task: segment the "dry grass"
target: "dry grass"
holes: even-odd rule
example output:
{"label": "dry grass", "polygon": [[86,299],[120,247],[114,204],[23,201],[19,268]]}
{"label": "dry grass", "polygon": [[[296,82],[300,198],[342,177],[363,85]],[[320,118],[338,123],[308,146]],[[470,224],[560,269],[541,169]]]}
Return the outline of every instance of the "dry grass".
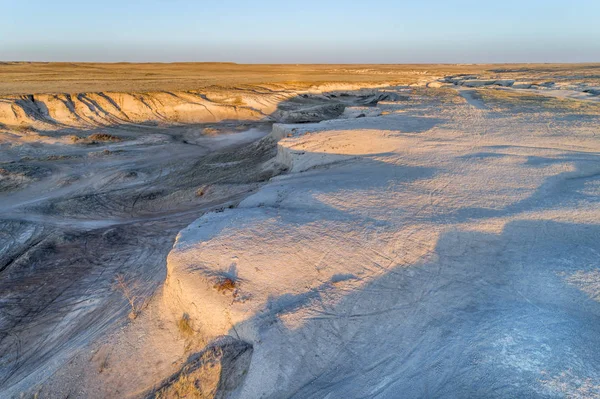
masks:
{"label": "dry grass", "polygon": [[570,284],[576,286],[588,295],[592,299],[600,302],[600,270],[587,271],[579,270],[567,278],[566,281]]}
{"label": "dry grass", "polygon": [[81,137],[73,135],[68,136],[71,142],[75,144],[94,144],[114,142],[119,142],[123,139],[117,136],[105,133],[95,133],[87,137]]}
{"label": "dry grass", "polygon": [[47,161],[51,161],[66,160],[76,158],[76,156],[72,155],[50,155],[46,157],[43,159]]}
{"label": "dry grass", "polygon": [[120,137],[105,133],[96,133],[89,136],[87,140],[94,142],[118,142],[123,140]]}
{"label": "dry grass", "polygon": [[210,399],[214,398],[216,392],[209,389],[203,388],[201,380],[193,376],[186,374],[182,374],[179,379],[166,389],[157,392],[155,398],[160,399],[172,399],[176,398],[197,399]]}
{"label": "dry grass", "polygon": [[204,357],[201,365],[197,368],[190,368],[190,366],[185,367],[175,381],[156,392],[154,398],[167,399],[183,398],[190,399],[213,399],[217,393],[221,372],[221,366],[219,360],[223,354],[219,349],[212,353],[207,353]]}
{"label": "dry grass", "polygon": [[494,110],[501,112],[506,112],[513,108],[517,107],[522,111],[528,111],[537,112],[544,110],[554,112],[585,113],[589,113],[593,114],[600,113],[600,104],[570,99],[563,99],[545,96],[532,93],[524,93],[512,90],[484,89],[479,89],[474,95],[483,101]]}
{"label": "dry grass", "polygon": [[34,392],[36,393],[30,394],[21,393],[19,397],[21,398],[19,399],[39,399],[40,397],[40,393],[38,392]]}
{"label": "dry grass", "polygon": [[245,104],[241,96],[237,96],[229,103],[233,105],[240,106],[245,105]]}
{"label": "dry grass", "polygon": [[122,274],[118,274],[115,278],[114,289],[120,292],[129,304],[131,310],[128,316],[131,321],[137,317],[145,305],[144,301],[136,295],[136,289],[135,284],[130,281]]}
{"label": "dry grass", "polygon": [[204,196],[207,192],[207,186],[202,186],[197,189],[195,194],[196,194],[197,197],[200,197]]}
{"label": "dry grass", "polygon": [[202,130],[203,134],[206,135],[211,136],[219,134],[221,132],[219,129],[210,127],[207,127]]}
{"label": "dry grass", "polygon": [[103,373],[104,370],[108,369],[109,365],[108,358],[109,360],[109,354],[107,354],[102,360],[99,365],[98,368],[98,373]]}
{"label": "dry grass", "polygon": [[214,285],[215,290],[216,289],[220,292],[226,292],[235,290],[237,288],[237,284],[236,283],[233,279],[229,278],[224,278],[220,280]]}
{"label": "dry grass", "polygon": [[193,335],[194,333],[194,329],[193,329],[189,315],[185,312],[179,320],[178,319],[177,325],[180,332],[184,337],[189,337]]}
{"label": "dry grass", "polygon": [[[101,63],[2,63],[0,67],[0,95],[47,93],[122,92],[174,91],[200,89],[212,86],[237,87],[241,85],[266,84],[273,86],[280,84],[289,84],[292,78],[294,85],[303,88],[316,84],[327,82],[367,82],[371,83],[396,82],[403,84],[412,83],[429,75],[434,76],[452,75],[459,73],[475,74],[499,67],[498,65],[352,65],[247,65],[228,63],[172,63],[168,64],[150,63],[137,64]],[[571,64],[562,68],[574,68]]]}
{"label": "dry grass", "polygon": [[18,132],[20,133],[24,133],[28,132],[32,130],[31,127],[23,125],[18,125],[20,126],[15,126],[13,129]]}
{"label": "dry grass", "polygon": [[168,390],[165,389],[160,391],[156,394],[155,398],[165,399],[172,398],[202,398],[203,393],[202,392],[201,387],[197,385],[197,381],[193,377],[183,374],[179,378]]}

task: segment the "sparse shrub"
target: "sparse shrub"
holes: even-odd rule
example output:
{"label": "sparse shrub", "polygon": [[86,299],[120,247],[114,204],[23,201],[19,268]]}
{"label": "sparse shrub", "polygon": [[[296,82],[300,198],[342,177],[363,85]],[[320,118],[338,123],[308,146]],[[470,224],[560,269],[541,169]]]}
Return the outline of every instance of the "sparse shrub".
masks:
{"label": "sparse shrub", "polygon": [[158,399],[183,398],[192,398],[197,399],[210,398],[214,397],[215,392],[212,391],[204,392],[202,388],[201,380],[193,376],[183,373],[182,373],[177,380],[170,386],[156,393],[155,398]]}
{"label": "sparse shrub", "polygon": [[196,195],[197,197],[201,197],[205,195],[206,193],[206,186],[200,186],[196,191]]}
{"label": "sparse shrub", "polygon": [[193,335],[194,331],[192,327],[190,318],[188,314],[187,313],[183,313],[182,317],[178,320],[177,324],[180,332],[184,337],[189,337]]}
{"label": "sparse shrub", "polygon": [[202,357],[194,363],[184,366],[179,374],[161,388],[156,391],[154,398],[159,399],[182,398],[211,399],[217,397],[221,397],[218,392],[221,381],[222,368],[221,363],[223,356],[223,352],[221,348],[215,348],[211,350],[206,351]]}
{"label": "sparse shrub", "polygon": [[68,136],[72,143],[95,144],[106,142],[119,142],[123,140],[120,137],[105,133],[94,133],[86,138],[73,135]]}
{"label": "sparse shrub", "polygon": [[220,280],[214,285],[214,288],[218,290],[220,292],[228,291],[232,291],[236,289],[237,284],[236,283],[233,279],[229,278],[224,278]]}
{"label": "sparse shrub", "polygon": [[231,104],[236,105],[244,105],[244,102],[241,96],[236,96],[231,102]]}
{"label": "sparse shrub", "polygon": [[130,320],[136,319],[139,314],[143,308],[144,304],[141,299],[135,293],[135,286],[128,281],[123,274],[118,274],[115,278],[115,283],[114,288],[121,293],[128,302],[130,306],[131,310],[128,316]]}
{"label": "sparse shrub", "polygon": [[208,135],[215,135],[221,132],[220,131],[220,130],[216,128],[208,127],[207,127],[203,129],[203,134]]}
{"label": "sparse shrub", "polygon": [[68,155],[50,155],[45,158],[45,160],[50,161],[65,160],[74,158],[74,156]]}
{"label": "sparse shrub", "polygon": [[86,139],[89,141],[93,143],[98,142],[118,142],[123,140],[120,137],[109,134],[103,133],[96,133],[91,135]]}
{"label": "sparse shrub", "polygon": [[27,132],[30,130],[30,127],[26,125],[22,124],[24,125],[15,126],[14,129],[15,131],[20,132],[22,133]]}
{"label": "sparse shrub", "polygon": [[98,368],[98,373],[101,373],[108,368],[109,364],[108,361],[109,355],[107,354],[102,360],[99,365]]}
{"label": "sparse shrub", "polygon": [[39,399],[40,397],[40,393],[38,392],[36,392],[32,395],[28,395],[22,392],[19,396],[20,396],[21,399],[26,399],[24,398],[31,399]]}

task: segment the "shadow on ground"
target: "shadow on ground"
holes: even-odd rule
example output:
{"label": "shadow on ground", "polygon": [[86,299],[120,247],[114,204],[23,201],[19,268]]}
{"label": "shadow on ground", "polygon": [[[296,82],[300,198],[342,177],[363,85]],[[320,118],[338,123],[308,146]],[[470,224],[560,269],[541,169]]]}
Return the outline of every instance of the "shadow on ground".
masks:
{"label": "shadow on ground", "polygon": [[[600,361],[595,354],[600,348],[600,304],[566,281],[567,277],[579,271],[596,270],[600,248],[600,226],[594,225],[519,220],[507,223],[501,234],[462,231],[448,232],[440,237],[433,252],[424,263],[398,267],[355,290],[345,292],[341,300],[333,304],[329,300],[329,291],[335,290],[333,281],[303,294],[271,298],[262,313],[232,329],[232,336],[245,329],[247,324],[261,330],[260,341],[267,343],[264,348],[256,347],[252,366],[264,374],[274,375],[269,381],[277,380],[277,390],[269,393],[278,397],[317,398],[343,395],[349,397],[478,397],[532,397],[575,394],[582,388],[576,381],[588,381],[592,394],[600,394]],[[309,315],[300,327],[289,329],[279,318],[306,307]],[[565,371],[575,376],[568,381],[559,381]]]}

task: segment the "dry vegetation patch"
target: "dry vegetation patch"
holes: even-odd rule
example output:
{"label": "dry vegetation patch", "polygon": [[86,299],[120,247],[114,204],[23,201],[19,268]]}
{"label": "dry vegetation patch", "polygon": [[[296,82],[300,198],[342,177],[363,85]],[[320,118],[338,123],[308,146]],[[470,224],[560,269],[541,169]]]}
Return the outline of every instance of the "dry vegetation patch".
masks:
{"label": "dry vegetation patch", "polygon": [[251,344],[226,336],[209,345],[202,351],[190,357],[186,365],[179,371],[166,380],[155,390],[149,394],[148,398],[172,399],[177,398],[225,398],[228,393],[239,387],[245,378],[250,365],[253,349]]}
{"label": "dry vegetation patch", "polygon": [[518,108],[520,112],[539,112],[543,110],[554,112],[565,112],[579,114],[600,114],[600,104],[572,99],[564,99],[532,93],[526,93],[510,90],[486,89],[482,89],[472,93],[474,97],[480,99],[496,111],[501,112],[510,112]]}
{"label": "dry vegetation patch", "polygon": [[130,279],[126,278],[123,274],[119,274],[115,276],[114,289],[122,294],[127,301],[129,305],[131,310],[128,316],[130,320],[136,319],[139,314],[146,305],[146,301],[141,297],[137,295],[138,288],[136,283],[135,283]]}
{"label": "dry vegetation patch", "polygon": [[178,320],[177,325],[180,332],[184,337],[189,337],[193,335],[194,333],[194,329],[193,329],[190,317],[187,313],[184,313],[180,319]]}
{"label": "dry vegetation patch", "polygon": [[69,136],[72,142],[78,144],[95,144],[117,142],[121,142],[123,139],[117,136],[105,133],[95,133],[87,137],[81,137],[73,135]]}
{"label": "dry vegetation patch", "polygon": [[214,288],[218,290],[216,291],[223,292],[229,292],[233,291],[237,288],[237,284],[233,279],[229,278],[223,278],[221,279],[215,283]]}

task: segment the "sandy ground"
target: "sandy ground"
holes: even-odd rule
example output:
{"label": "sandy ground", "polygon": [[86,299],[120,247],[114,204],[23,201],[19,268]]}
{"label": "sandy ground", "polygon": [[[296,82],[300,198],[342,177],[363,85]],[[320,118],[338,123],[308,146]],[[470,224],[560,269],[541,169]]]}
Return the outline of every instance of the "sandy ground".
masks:
{"label": "sandy ground", "polygon": [[[600,251],[598,132],[599,116],[597,66],[473,66],[425,77],[413,71],[411,85],[358,84],[352,77],[346,83],[293,85],[276,90],[211,88],[203,94],[224,118],[195,125],[172,120],[181,101],[154,103],[146,115],[118,106],[127,117],[81,120],[80,107],[52,126],[43,114],[26,114],[15,127],[5,123],[2,139],[2,243],[0,340],[1,390],[5,396],[72,397],[147,397],[177,373],[211,342],[224,335],[251,345],[252,355],[239,374],[221,359],[217,397],[247,398],[422,397],[598,397],[600,393],[600,319],[598,255]],[[133,289],[141,311],[134,320],[127,320],[128,303],[113,286],[116,274],[123,274]],[[99,132],[120,137],[119,141],[93,143],[84,138]],[[229,99],[238,97],[235,107],[247,107],[242,120],[234,120]],[[197,386],[211,379],[200,376]]]}

